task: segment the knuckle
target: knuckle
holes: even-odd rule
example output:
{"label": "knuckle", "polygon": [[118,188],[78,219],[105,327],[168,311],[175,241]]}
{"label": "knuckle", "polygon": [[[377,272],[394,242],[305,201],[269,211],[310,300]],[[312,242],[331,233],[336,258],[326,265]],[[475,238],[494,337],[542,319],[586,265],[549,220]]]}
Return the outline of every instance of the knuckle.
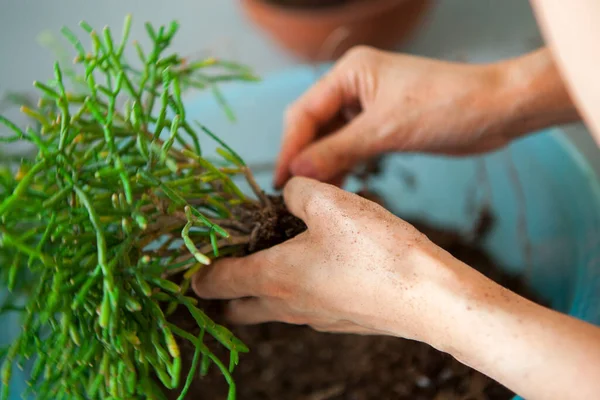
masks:
{"label": "knuckle", "polygon": [[285,299],[291,297],[293,290],[292,283],[293,279],[288,269],[285,268],[273,248],[270,255],[264,258],[261,267],[260,273],[258,275],[257,284],[260,292],[270,297]]}
{"label": "knuckle", "polygon": [[287,301],[293,299],[294,291],[292,287],[293,286],[286,282],[272,282],[266,286],[269,296],[277,299]]}
{"label": "knuckle", "polygon": [[343,57],[343,60],[348,62],[363,61],[372,57],[378,52],[372,47],[365,45],[358,45],[351,48],[347,51]]}
{"label": "knuckle", "polygon": [[[354,199],[350,194],[332,186],[323,184],[322,190],[314,193],[306,201],[304,205],[306,214],[311,216],[320,226],[332,228],[333,226],[340,233],[344,233],[355,228],[355,226],[358,222],[356,213],[353,210],[360,199]],[[316,234],[319,232],[312,231]]]}
{"label": "knuckle", "polygon": [[337,206],[335,198],[332,194],[328,187],[324,187],[317,190],[313,190],[306,195],[306,200],[304,205],[305,211],[307,215],[318,216],[320,215],[324,216],[328,215],[336,210]]}
{"label": "knuckle", "polygon": [[307,210],[311,210],[315,212],[320,212],[328,216],[336,216],[340,214],[347,205],[350,198],[349,194],[331,185],[326,184],[322,184],[319,190],[314,192],[311,199],[307,203]]}
{"label": "knuckle", "polygon": [[282,270],[277,268],[271,268],[266,278],[261,284],[263,293],[270,297],[284,300],[288,300],[293,297],[295,290],[295,286],[292,280],[288,274],[282,273]]}

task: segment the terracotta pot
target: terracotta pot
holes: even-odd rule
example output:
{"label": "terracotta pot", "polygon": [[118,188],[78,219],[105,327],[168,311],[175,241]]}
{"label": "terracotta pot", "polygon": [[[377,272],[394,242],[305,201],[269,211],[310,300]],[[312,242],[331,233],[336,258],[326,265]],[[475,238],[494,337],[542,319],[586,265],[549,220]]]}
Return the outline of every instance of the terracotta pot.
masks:
{"label": "terracotta pot", "polygon": [[359,44],[363,44],[385,49],[392,49],[403,43],[421,22],[431,3],[431,0],[363,0],[349,1],[326,7],[295,7],[279,5],[263,0],[241,0],[242,6],[250,18],[281,45],[303,59],[309,61],[329,61],[337,58],[349,48]]}

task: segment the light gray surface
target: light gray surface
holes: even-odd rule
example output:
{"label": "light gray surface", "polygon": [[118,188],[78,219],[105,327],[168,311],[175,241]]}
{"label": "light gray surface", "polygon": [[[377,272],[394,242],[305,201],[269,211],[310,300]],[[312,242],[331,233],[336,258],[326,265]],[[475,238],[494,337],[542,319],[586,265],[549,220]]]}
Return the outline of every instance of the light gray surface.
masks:
{"label": "light gray surface", "polygon": [[[130,1],[114,0],[92,1],[68,0],[5,0],[0,11],[0,91],[17,91],[30,90],[32,80],[48,78],[54,57],[51,51],[40,46],[37,39],[41,32],[58,32],[61,26],[76,27],[79,20],[84,19],[96,27],[111,26],[115,36],[119,34],[124,15],[130,11],[134,16],[132,38],[144,37],[143,22],[166,23],[173,19],[181,21],[181,30],[173,47],[175,51],[191,55],[208,54],[235,59],[252,66],[262,75],[296,64],[295,60],[280,50],[263,34],[245,19],[236,0],[144,0]],[[526,0],[446,0],[437,2],[427,21],[404,51],[447,59],[483,62],[515,56],[536,48],[542,43],[532,12]],[[570,127],[571,135],[600,173],[600,153],[581,125]]]}

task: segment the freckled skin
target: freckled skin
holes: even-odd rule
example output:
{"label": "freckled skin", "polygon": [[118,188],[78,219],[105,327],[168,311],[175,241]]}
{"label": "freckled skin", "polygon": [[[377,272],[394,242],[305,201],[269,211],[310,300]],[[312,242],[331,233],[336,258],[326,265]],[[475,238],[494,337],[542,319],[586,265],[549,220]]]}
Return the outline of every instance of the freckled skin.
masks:
{"label": "freckled skin", "polygon": [[[244,271],[250,272],[268,269],[272,285],[279,286],[260,300],[268,299],[271,306],[265,307],[264,301],[253,303],[261,306],[250,311],[243,302],[235,302],[230,309],[229,316],[236,323],[257,323],[281,318],[297,324],[308,324],[319,330],[338,332],[353,332],[365,334],[389,334],[401,322],[403,328],[394,335],[421,340],[427,339],[420,329],[425,315],[433,321],[440,312],[434,305],[435,295],[425,292],[431,289],[420,283],[439,269],[438,258],[452,257],[438,248],[412,226],[394,216],[379,205],[331,186],[304,179],[296,179],[285,188],[284,195],[290,211],[306,221],[309,230],[293,239],[275,248],[244,258]],[[199,294],[205,297],[227,297],[231,284],[219,285],[219,279],[231,276],[231,272],[223,272],[225,263],[238,260],[220,261],[195,278],[194,287]],[[252,297],[254,288],[248,287],[235,293]],[[404,304],[391,313],[385,304]],[[243,278],[235,281],[246,282]]]}
{"label": "freckled skin", "polygon": [[[201,297],[230,299],[229,315],[232,322],[251,324],[274,320],[295,324],[307,324],[319,330],[401,336],[424,341],[488,375],[527,399],[600,399],[600,329],[530,302],[495,284],[439,248],[411,226],[369,201],[314,181],[289,177],[302,176],[339,185],[351,168],[373,156],[392,151],[421,152],[463,155],[498,149],[520,135],[580,118],[548,48],[515,59],[479,65],[440,61],[358,47],[342,58],[333,69],[287,110],[281,153],[276,164],[275,187],[286,185],[284,193],[289,210],[308,224],[308,230],[291,241],[242,259],[222,260],[203,270],[194,278],[194,288]],[[327,133],[320,130],[350,105],[360,107],[346,123]],[[558,2],[538,0],[539,7],[555,5],[562,19],[565,11],[584,10],[576,4],[567,9]],[[575,35],[578,45],[568,48],[586,54],[599,54],[594,46],[579,46],[580,35]],[[575,60],[594,74],[596,64],[576,56]],[[586,19],[591,25],[598,21],[589,14]],[[588,105],[597,110],[597,101]]]}
{"label": "freckled skin", "polygon": [[[491,151],[504,146],[516,137],[553,125],[579,120],[579,116],[548,49],[543,49],[517,59],[488,64],[455,63],[375,50],[367,47],[357,47],[349,52],[317,83],[288,108],[286,114],[283,141],[275,172],[275,186],[280,187],[292,176],[303,176],[337,184],[357,164],[379,154],[392,151],[417,152],[430,152],[454,155],[461,155]],[[360,110],[346,125],[338,126],[322,135],[329,122],[353,104],[360,104]]]}
{"label": "freckled skin", "polygon": [[[285,243],[246,257],[220,260],[194,277],[193,287],[199,296],[206,298],[234,299],[228,305],[228,316],[232,323],[253,324],[271,321],[308,325],[320,331],[399,336],[425,342],[490,376],[528,399],[593,399],[600,390],[600,329],[534,304],[496,284],[435,245],[413,227],[374,203],[330,185],[303,178],[294,178],[285,186],[284,197],[289,210],[307,223],[308,230]],[[571,392],[572,382],[580,381],[576,395]]]}

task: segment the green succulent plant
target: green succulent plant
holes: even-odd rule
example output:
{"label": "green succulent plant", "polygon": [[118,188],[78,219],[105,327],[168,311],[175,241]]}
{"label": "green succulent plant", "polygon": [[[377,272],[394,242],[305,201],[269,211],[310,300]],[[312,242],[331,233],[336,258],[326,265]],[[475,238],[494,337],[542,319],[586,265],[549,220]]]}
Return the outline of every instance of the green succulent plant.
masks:
{"label": "green succulent plant", "polygon": [[[161,399],[164,388],[179,390],[182,400],[196,374],[215,364],[229,384],[229,399],[235,399],[235,386],[231,374],[238,361],[238,354],[249,349],[227,329],[213,322],[187,294],[192,274],[217,257],[233,253],[249,243],[249,231],[237,221],[235,209],[268,207],[270,199],[259,189],[243,159],[201,123],[189,119],[181,94],[188,88],[209,89],[231,114],[217,86],[222,82],[257,80],[253,73],[244,66],[211,58],[191,61],[167,50],[179,27],[176,22],[157,28],[145,24],[152,45],[147,53],[133,41],[138,60],[129,64],[124,55],[129,39],[131,17],[126,17],[121,41],[115,41],[108,26],[100,33],[84,22],[79,25],[91,40],[91,51],[87,51],[74,32],[66,28],[61,31],[76,51],[75,64],[67,68],[55,63],[53,80],[33,83],[41,95],[37,107],[23,106],[21,111],[35,121],[35,126],[23,130],[2,116],[0,120],[11,133],[0,138],[3,143],[26,142],[37,149],[37,156],[0,168],[0,279],[10,292],[0,311],[20,313],[22,331],[12,344],[2,350],[2,399],[8,399],[12,370],[31,361],[30,391],[38,399]],[[179,306],[187,310],[200,329],[197,336],[170,323],[166,315]],[[188,340],[195,348],[191,370],[183,372],[178,340]],[[204,343],[204,335],[211,335],[229,350],[230,360],[223,363]],[[200,144],[206,140],[215,140],[220,146],[213,160],[206,157]],[[256,195],[249,197],[232,180],[238,175],[246,178]],[[181,282],[173,282],[173,277],[182,275]]]}

